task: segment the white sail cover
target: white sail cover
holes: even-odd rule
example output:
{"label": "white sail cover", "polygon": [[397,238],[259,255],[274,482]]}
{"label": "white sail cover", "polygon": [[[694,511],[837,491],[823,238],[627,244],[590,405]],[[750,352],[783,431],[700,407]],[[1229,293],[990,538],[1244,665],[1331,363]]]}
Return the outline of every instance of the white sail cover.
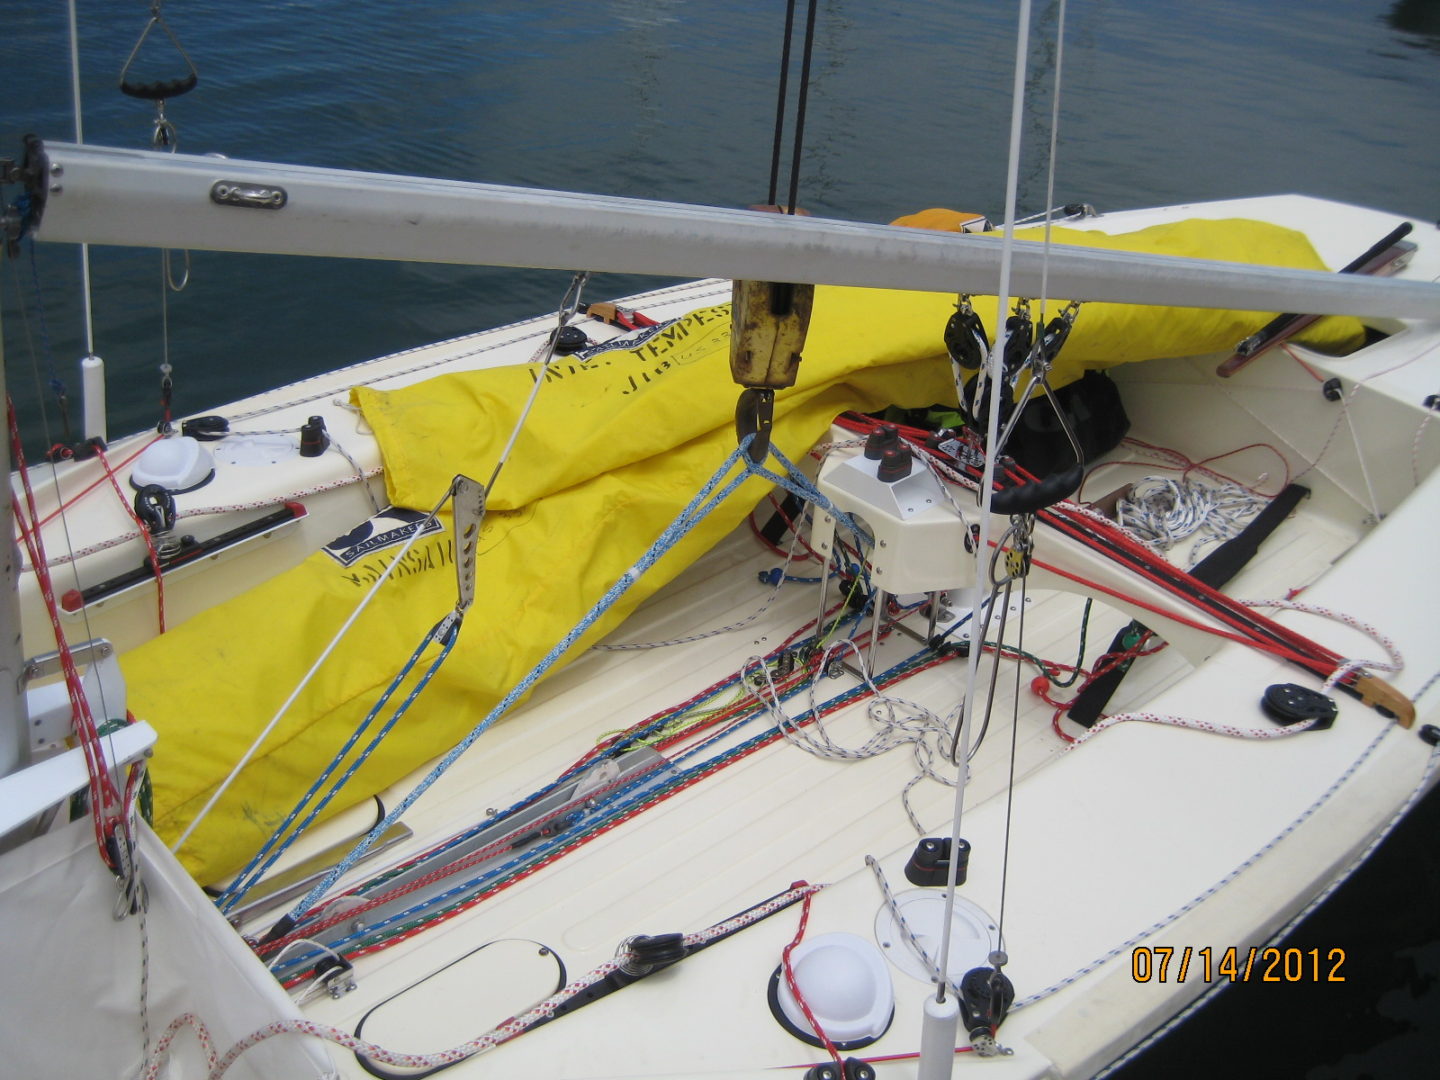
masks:
{"label": "white sail cover", "polygon": [[[5,1008],[0,1011],[0,1046],[4,1046],[4,1074],[19,1077],[132,1078],[139,1074],[144,1059],[140,1019],[141,927],[137,916],[115,921],[116,881],[97,856],[91,823],[84,819],[29,842],[0,861],[0,972],[4,973]],[[241,1038],[276,1020],[301,1016],[289,998],[147,827],[142,827],[141,854],[149,900],[147,920],[149,1015],[152,1041],[182,1012],[195,1012],[208,1027],[221,1054]],[[282,1034],[251,1049],[226,1073],[227,1080],[337,1077],[324,1045],[310,1038]],[[198,1041],[189,1030],[177,1036],[160,1076],[166,1080],[204,1077],[208,1069]]]}

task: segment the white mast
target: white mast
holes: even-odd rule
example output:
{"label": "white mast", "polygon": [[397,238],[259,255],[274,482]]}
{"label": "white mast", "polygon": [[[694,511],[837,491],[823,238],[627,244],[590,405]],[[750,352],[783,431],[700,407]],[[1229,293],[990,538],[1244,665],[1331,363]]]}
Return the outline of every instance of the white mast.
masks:
{"label": "white mast", "polygon": [[[45,148],[58,191],[50,191],[37,240],[525,267],[642,273],[683,278],[716,277],[987,294],[998,279],[1001,239],[603,196],[50,142]],[[1066,299],[1407,318],[1440,318],[1440,285],[1061,246],[1048,253],[1048,293]],[[1014,295],[1040,295],[1046,245],[1015,242],[1012,283]]]}
{"label": "white mast", "polygon": [[[0,778],[28,765],[29,759],[29,723],[22,683],[24,661],[18,593],[19,549],[15,537],[11,486],[7,481],[0,495],[0,598]],[[0,475],[10,476],[8,425],[0,443]],[[3,334],[0,336],[0,389],[5,385]]]}

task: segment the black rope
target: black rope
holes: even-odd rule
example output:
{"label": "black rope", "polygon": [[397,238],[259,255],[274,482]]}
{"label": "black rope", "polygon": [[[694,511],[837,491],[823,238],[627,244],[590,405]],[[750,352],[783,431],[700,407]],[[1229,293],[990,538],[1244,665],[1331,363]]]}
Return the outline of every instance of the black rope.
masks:
{"label": "black rope", "polygon": [[813,45],[816,10],[818,0],[809,0],[805,38],[802,59],[801,78],[797,104],[796,129],[790,169],[790,180],[787,213],[795,214],[798,197],[799,165],[802,149]]}
{"label": "black rope", "polygon": [[[799,165],[802,149],[813,49],[816,12],[818,0],[808,0],[804,42],[802,52],[800,80],[796,108],[796,122],[790,166],[788,202],[785,209],[787,213],[794,214],[798,199]],[[796,0],[788,0],[780,65],[768,198],[769,205],[777,206],[779,179],[795,17]]]}
{"label": "black rope", "polygon": [[780,68],[770,178],[767,202],[772,205],[776,204],[784,121],[795,7],[795,0],[788,0],[784,33],[784,40]]}

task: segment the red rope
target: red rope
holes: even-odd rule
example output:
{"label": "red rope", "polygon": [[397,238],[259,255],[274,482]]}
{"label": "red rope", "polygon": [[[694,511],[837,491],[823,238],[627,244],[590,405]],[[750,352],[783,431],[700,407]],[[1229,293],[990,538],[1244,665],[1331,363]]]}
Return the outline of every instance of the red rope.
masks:
{"label": "red rope", "polygon": [[1238,635],[1194,622],[1116,590],[1098,584],[1035,560],[1036,565],[1191,627],[1270,652],[1327,676],[1342,658],[1325,647],[1263,616],[1259,616],[1219,591],[1181,572],[1128,537],[1117,527],[1074,515],[1060,507],[1053,507],[1042,514],[1046,521],[1084,543],[1097,535],[1130,555],[1130,571],[1181,598],[1194,602],[1208,614],[1238,631]]}
{"label": "red rope", "polygon": [[[597,829],[555,849],[533,864],[457,904],[449,910],[423,919],[413,927],[347,954],[352,959],[381,951],[422,931],[456,916],[605,834],[732,764],[780,740],[782,736],[778,730],[771,730],[766,737],[730,757],[711,762],[687,776],[684,782],[662,793],[638,802]],[[288,935],[265,943],[257,952],[263,957],[276,955],[291,943],[305,937],[314,937],[368,909],[409,892],[404,885],[365,899],[366,908],[353,905],[297,928]],[[945,653],[905,673],[878,685],[883,689],[905,678],[951,660],[959,654]],[[313,911],[312,918],[319,917],[333,906],[358,895],[354,890],[336,896]],[[310,977],[303,971],[283,983],[288,990]],[[438,849],[430,849],[397,868],[402,869],[427,857]],[[822,718],[850,703],[841,701],[821,711]],[[813,722],[813,717],[807,716],[797,721],[802,727]]]}
{"label": "red rope", "polygon": [[[1115,553],[1097,545],[1097,540],[1125,555],[1121,560],[1128,570],[1204,610],[1230,630],[1209,626],[1034,559],[1036,565],[1080,584],[1194,629],[1268,652],[1327,677],[1342,660],[1337,654],[1300,634],[1237,604],[1229,597],[1183,573],[1155,555],[1116,526],[1083,517],[1062,503],[1040,512],[1039,519],[1113,559]],[[846,413],[836,421],[837,425],[860,434],[875,428],[881,421]],[[1178,453],[1134,440],[1126,441],[1171,455],[1189,467],[1212,471]],[[1036,478],[1018,465],[1007,470],[1007,482],[1032,481]],[[899,424],[901,435],[925,437],[929,432]]]}
{"label": "red rope", "polygon": [[156,548],[150,531],[138,516],[130,500],[126,497],[110,464],[103,450],[96,446],[96,453],[105,471],[106,477],[109,481],[122,507],[136,526],[148,552],[151,568],[154,574],[157,588],[157,612],[158,632],[163,635],[166,631],[166,615],[163,573],[158,552]]}
{"label": "red rope", "polygon": [[29,478],[13,400],[7,395],[6,402],[11,448],[24,493],[25,514],[16,513],[15,519],[32,565],[52,627],[71,710],[74,730],[86,762],[91,811],[98,849],[104,862],[117,873],[121,869],[112,859],[108,843],[120,823],[123,803],[106,764],[98,733],[77,667],[61,624],[59,610],[39,528],[31,524],[39,518]]}
{"label": "red rope", "polygon": [[782,954],[782,969],[787,986],[801,1009],[807,1021],[827,1052],[838,1066],[843,1069],[843,1061],[837,1049],[820,1024],[802,993],[795,978],[790,956],[803,939],[808,922],[812,894],[807,893],[804,898],[798,928],[793,938],[784,948]]}
{"label": "red rope", "polygon": [[[98,478],[74,495],[60,503],[57,508],[40,521],[39,525],[43,527],[74,505],[96,488],[105,482],[105,477]],[[118,464],[121,469],[136,460],[143,452],[156,442],[160,441],[160,436],[156,436],[148,441],[140,448],[127,456]]]}
{"label": "red rope", "polygon": [[[811,559],[823,562],[826,560],[810,545],[796,523],[784,510],[780,501],[772,494],[768,498],[775,515],[780,518],[794,536],[805,553],[795,558],[793,561],[803,561]],[[760,527],[755,521],[755,510],[747,517],[752,531],[765,546],[782,557],[790,557],[788,552],[764,537]]]}

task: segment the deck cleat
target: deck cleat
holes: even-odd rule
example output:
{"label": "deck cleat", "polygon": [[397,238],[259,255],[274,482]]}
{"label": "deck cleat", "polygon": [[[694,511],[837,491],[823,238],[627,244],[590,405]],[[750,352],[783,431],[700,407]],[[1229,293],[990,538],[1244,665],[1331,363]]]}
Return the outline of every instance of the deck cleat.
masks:
{"label": "deck cleat", "polygon": [[[952,851],[952,837],[928,837],[920,840],[903,870],[906,878],[911,884],[923,887],[945,886],[947,883]],[[970,844],[962,838],[959,845],[958,864],[956,870],[956,885],[962,885],[966,882],[970,849]]]}

